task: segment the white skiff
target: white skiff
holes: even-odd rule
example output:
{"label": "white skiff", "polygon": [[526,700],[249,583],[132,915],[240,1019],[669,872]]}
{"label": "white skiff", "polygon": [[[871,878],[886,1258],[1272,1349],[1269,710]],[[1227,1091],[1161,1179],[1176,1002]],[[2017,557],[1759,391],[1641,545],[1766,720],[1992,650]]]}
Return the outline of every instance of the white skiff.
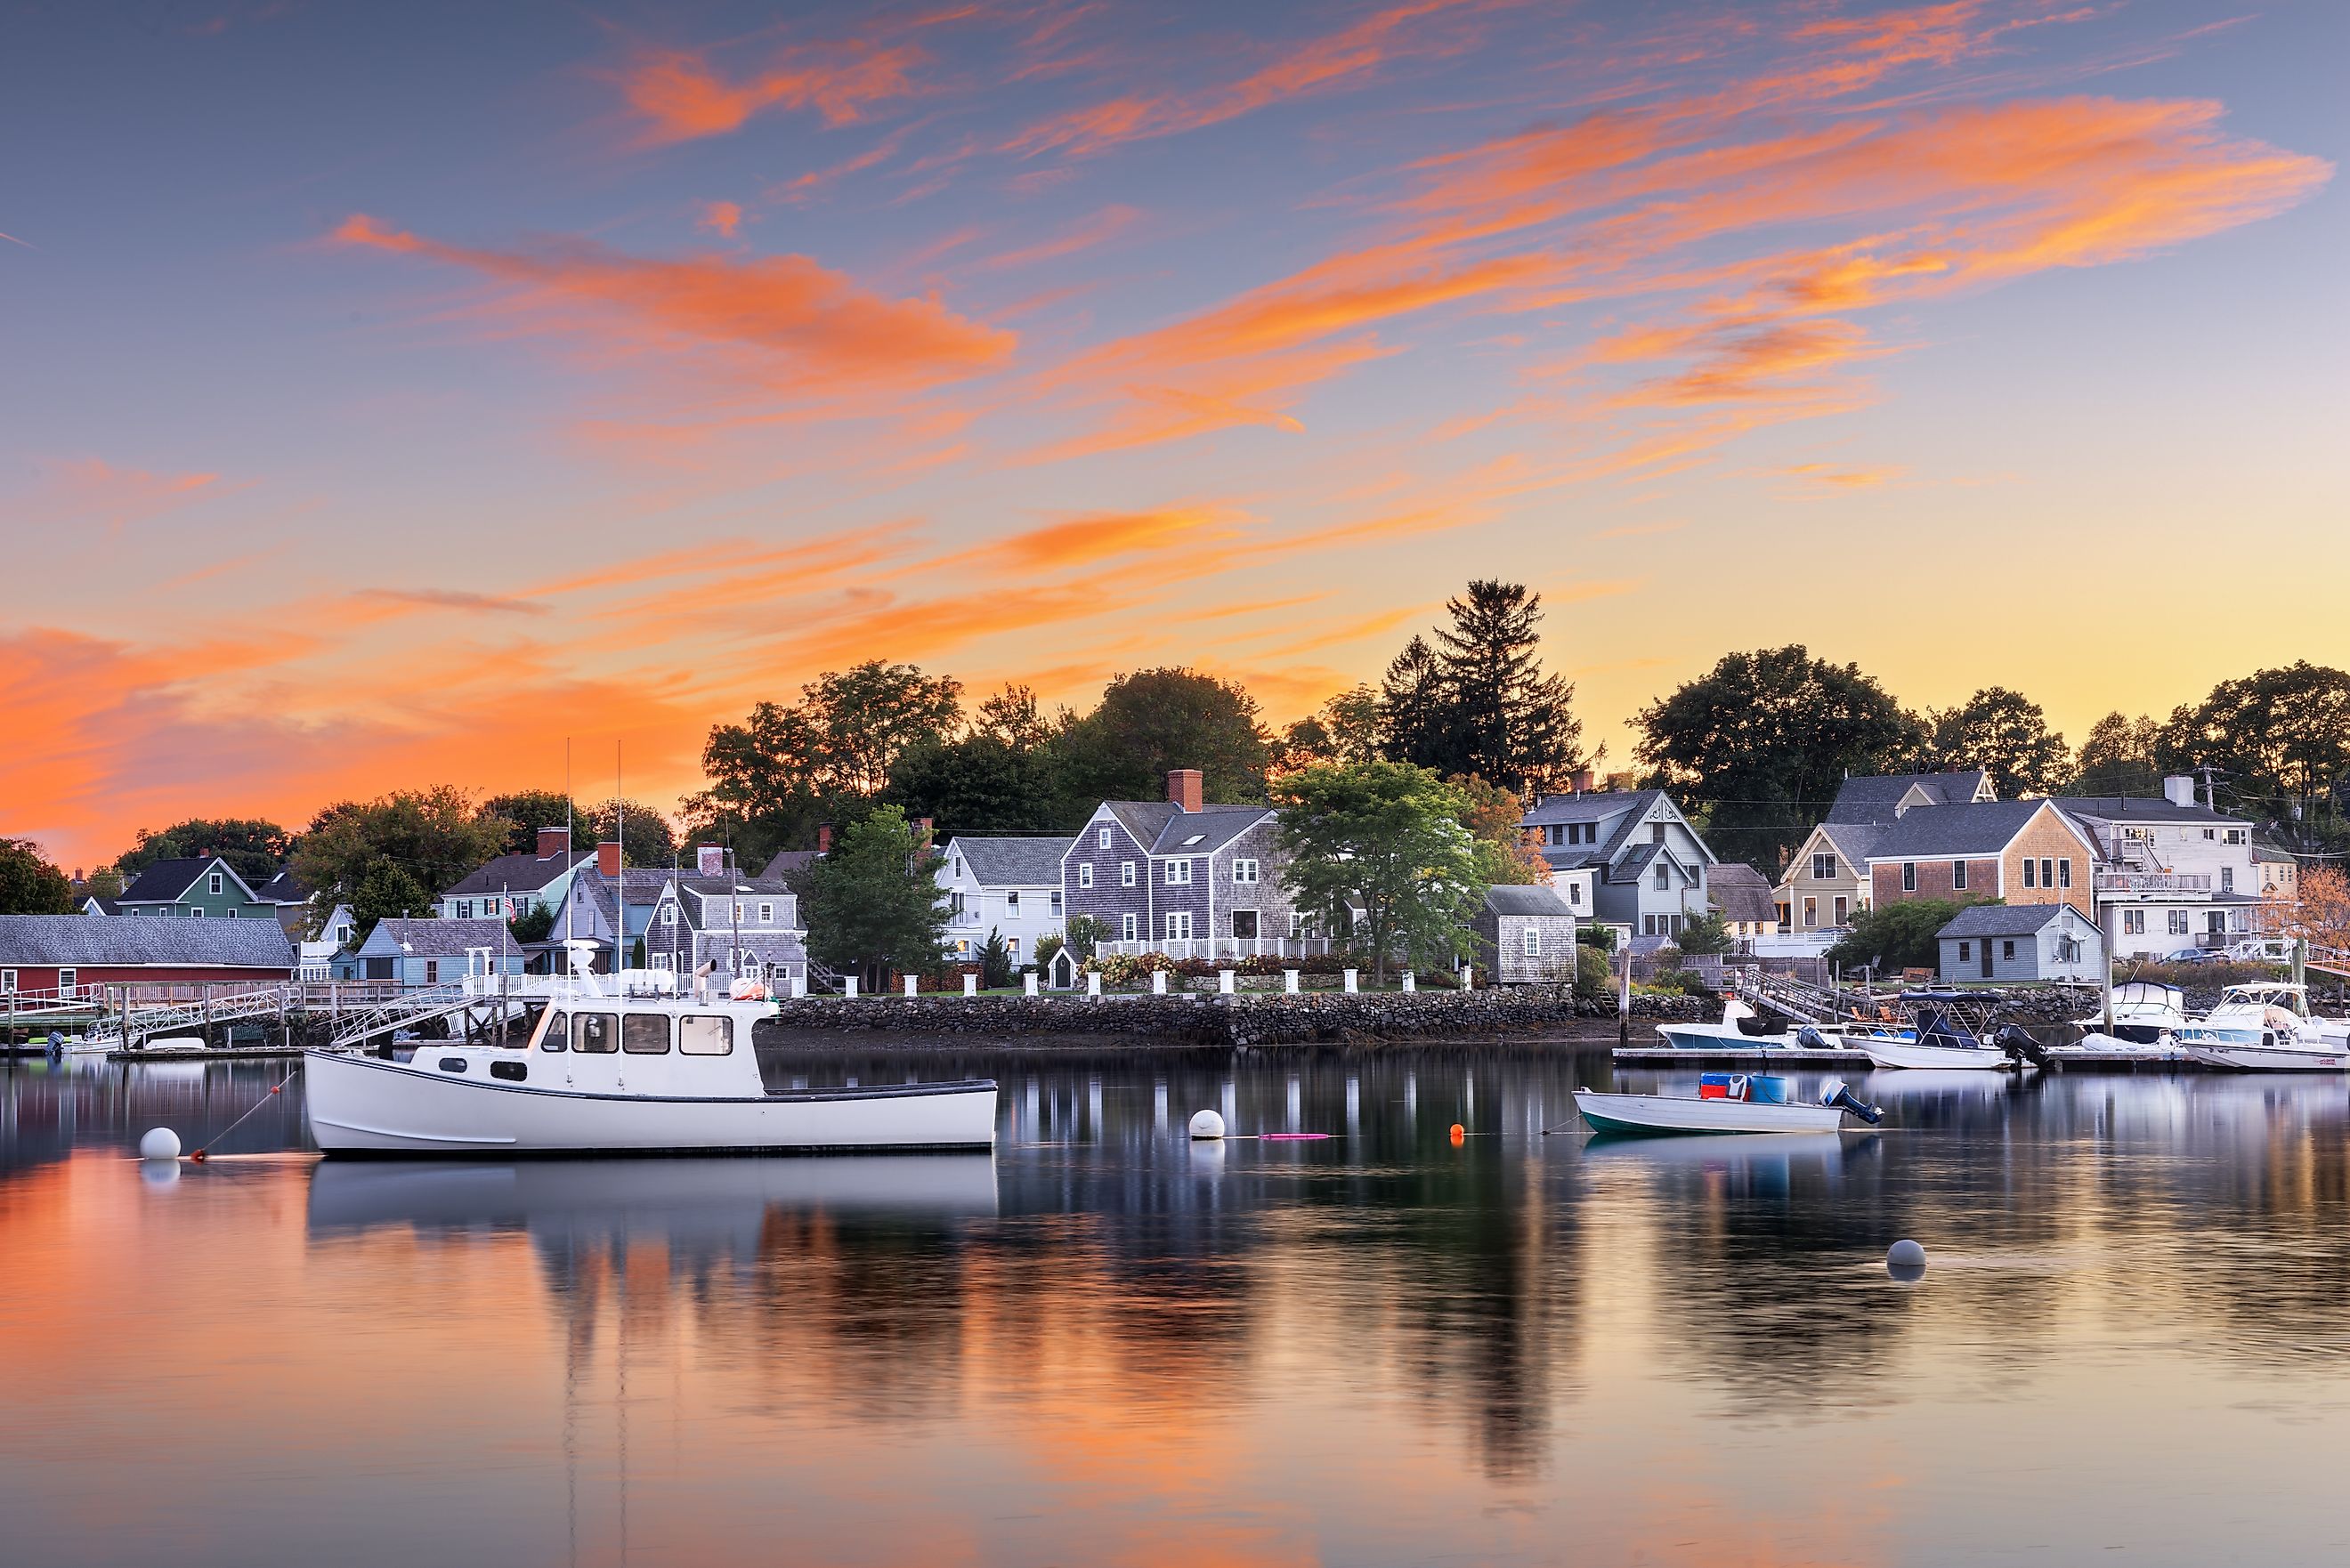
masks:
{"label": "white skiff", "polygon": [[[1579,1087],[1573,1093],[1579,1114],[1594,1131],[1604,1133],[1693,1134],[1709,1133],[1821,1133],[1839,1130],[1846,1108],[1860,1106],[1841,1083],[1831,1081],[1819,1104],[1768,1103],[1744,1099],[1685,1097],[1600,1092]],[[1874,1107],[1867,1107],[1868,1119],[1875,1119]]]}

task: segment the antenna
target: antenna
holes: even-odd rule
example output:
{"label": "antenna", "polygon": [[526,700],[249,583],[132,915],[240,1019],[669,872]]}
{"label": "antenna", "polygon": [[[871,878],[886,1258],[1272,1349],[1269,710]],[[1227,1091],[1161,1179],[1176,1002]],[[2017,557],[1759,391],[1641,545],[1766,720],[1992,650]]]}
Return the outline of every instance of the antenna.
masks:
{"label": "antenna", "polygon": [[565,966],[567,971],[573,961],[574,904],[572,893],[576,884],[573,869],[577,864],[574,839],[576,826],[571,774],[571,741],[567,735],[565,745],[565,788],[567,816],[565,854],[566,857],[565,931]]}
{"label": "antenna", "polygon": [[613,971],[617,974],[627,967],[626,891],[625,807],[621,779],[621,741],[615,739],[615,838],[618,847],[614,898],[614,947]]}

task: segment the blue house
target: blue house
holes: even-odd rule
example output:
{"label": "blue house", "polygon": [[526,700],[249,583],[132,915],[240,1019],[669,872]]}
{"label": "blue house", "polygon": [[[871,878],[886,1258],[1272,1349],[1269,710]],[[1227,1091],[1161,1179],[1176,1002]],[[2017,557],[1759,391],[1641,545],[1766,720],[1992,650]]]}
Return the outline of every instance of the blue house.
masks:
{"label": "blue house", "polygon": [[379,921],[354,954],[360,980],[393,980],[403,986],[441,984],[500,974],[522,975],[525,955],[512,937],[503,918],[462,919],[388,919]]}
{"label": "blue house", "polygon": [[1282,879],[1283,860],[1275,841],[1276,813],[1269,806],[1205,805],[1201,774],[1195,769],[1170,772],[1163,802],[1103,802],[1059,857],[1064,910],[1102,921],[1109,934],[1101,950],[1118,953],[1162,952],[1176,958],[1287,956],[1320,940],[1305,937]]}

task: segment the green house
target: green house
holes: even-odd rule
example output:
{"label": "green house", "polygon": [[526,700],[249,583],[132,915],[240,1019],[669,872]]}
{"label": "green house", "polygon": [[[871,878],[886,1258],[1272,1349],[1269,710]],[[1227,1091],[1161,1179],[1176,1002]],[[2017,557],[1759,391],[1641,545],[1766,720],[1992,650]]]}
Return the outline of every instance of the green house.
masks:
{"label": "green house", "polygon": [[232,866],[214,857],[161,859],[147,866],[115,901],[118,915],[226,919],[278,919],[276,903],[261,898]]}

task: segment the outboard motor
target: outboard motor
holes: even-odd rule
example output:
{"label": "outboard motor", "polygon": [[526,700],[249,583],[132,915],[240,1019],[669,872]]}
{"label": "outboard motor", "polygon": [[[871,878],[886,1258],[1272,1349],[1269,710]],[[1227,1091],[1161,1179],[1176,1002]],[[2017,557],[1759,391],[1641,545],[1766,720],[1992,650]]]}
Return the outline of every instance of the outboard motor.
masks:
{"label": "outboard motor", "polygon": [[1829,1079],[1823,1087],[1820,1104],[1840,1109],[1856,1116],[1867,1125],[1876,1126],[1882,1120],[1881,1108],[1860,1101],[1841,1079]]}
{"label": "outboard motor", "polygon": [[1797,1032],[1795,1037],[1798,1044],[1805,1048],[1824,1050],[1828,1048],[1828,1043],[1814,1025],[1806,1023]]}
{"label": "outboard motor", "polygon": [[2034,1037],[2018,1024],[2009,1023],[2001,1027],[1993,1036],[1992,1043],[2002,1048],[2010,1060],[2020,1065],[2041,1066],[2046,1064],[2044,1049]]}

